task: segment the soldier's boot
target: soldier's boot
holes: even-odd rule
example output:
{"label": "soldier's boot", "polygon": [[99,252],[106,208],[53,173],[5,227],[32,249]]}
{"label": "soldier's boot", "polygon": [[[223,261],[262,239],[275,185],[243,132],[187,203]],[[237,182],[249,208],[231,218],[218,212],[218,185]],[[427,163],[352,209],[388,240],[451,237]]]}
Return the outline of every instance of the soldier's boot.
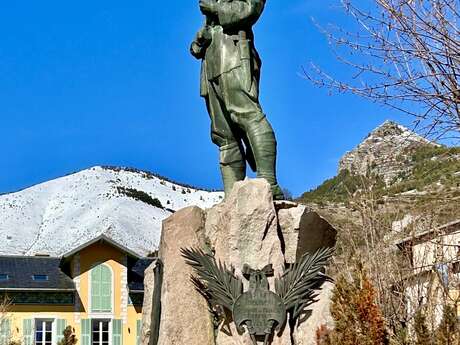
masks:
{"label": "soldier's boot", "polygon": [[276,157],[277,151],[276,146],[277,146],[274,132],[270,124],[264,115],[262,113],[261,116],[250,121],[246,127],[246,133],[254,155],[257,171],[257,177],[266,179],[270,183],[272,190],[274,200],[280,200],[284,199],[284,195],[277,181],[276,174]]}
{"label": "soldier's boot", "polygon": [[220,168],[224,185],[225,194],[226,198],[230,193],[234,186],[235,182],[240,181],[245,179],[246,175],[246,164],[240,147],[237,142],[226,145],[220,147]]}

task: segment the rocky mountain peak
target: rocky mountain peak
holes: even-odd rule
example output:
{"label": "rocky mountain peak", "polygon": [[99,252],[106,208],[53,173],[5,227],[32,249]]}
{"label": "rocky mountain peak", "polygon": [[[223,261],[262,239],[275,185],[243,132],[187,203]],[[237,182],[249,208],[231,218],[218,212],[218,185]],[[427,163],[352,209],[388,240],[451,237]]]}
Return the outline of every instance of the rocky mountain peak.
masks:
{"label": "rocky mountain peak", "polygon": [[379,176],[388,185],[392,183],[399,175],[407,173],[411,170],[410,157],[416,148],[423,146],[439,146],[439,145],[426,139],[405,127],[393,121],[386,121],[369,134],[365,140],[354,149],[346,153],[341,159],[339,163],[339,171],[348,170],[352,175]]}
{"label": "rocky mountain peak", "polygon": [[371,132],[366,139],[370,137],[382,137],[382,138],[390,136],[398,136],[405,135],[409,134],[409,136],[422,141],[427,141],[424,138],[416,134],[412,131],[405,127],[395,122],[390,120],[386,120],[386,121]]}

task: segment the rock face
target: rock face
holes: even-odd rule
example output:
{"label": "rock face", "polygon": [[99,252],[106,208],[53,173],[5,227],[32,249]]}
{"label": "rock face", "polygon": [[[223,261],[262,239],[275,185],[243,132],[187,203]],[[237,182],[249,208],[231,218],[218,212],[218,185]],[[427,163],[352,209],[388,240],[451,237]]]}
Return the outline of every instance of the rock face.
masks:
{"label": "rock face", "polygon": [[[283,236],[285,251],[284,253],[286,262],[291,263],[298,261],[306,252],[313,252],[322,247],[334,247],[336,242],[337,231],[321,216],[304,205],[299,205],[295,203],[283,202],[276,202],[275,204],[277,209],[279,226]],[[333,328],[334,324],[330,311],[332,292],[334,285],[326,281],[321,288],[321,290],[318,294],[317,301],[306,310],[306,319],[302,322],[299,321],[292,333],[293,345],[316,345],[316,331],[320,326],[324,325],[331,329]]]}
{"label": "rock face", "polygon": [[326,282],[323,286],[317,298],[317,302],[309,307],[307,311],[308,316],[305,321],[299,323],[293,334],[294,344],[292,345],[317,345],[316,336],[316,332],[319,327],[323,325],[332,330],[334,326],[334,321],[330,312],[334,285],[332,283]]}
{"label": "rock face", "polygon": [[[278,202],[274,204],[269,184],[264,180],[255,179],[237,183],[226,201],[204,212],[198,208],[190,208],[179,211],[164,222],[162,239],[160,246],[160,257],[164,262],[164,277],[162,295],[162,311],[159,345],[187,344],[192,345],[253,345],[248,334],[238,334],[233,324],[219,324],[216,330],[211,320],[206,303],[201,295],[195,290],[190,282],[191,269],[187,266],[179,253],[180,247],[211,247],[215,252],[216,258],[234,266],[237,277],[242,277],[241,270],[245,263],[255,270],[272,263],[276,277],[282,273],[285,263],[293,262],[307,251],[316,249],[323,246],[334,246],[336,232],[324,219],[306,207],[287,202]],[[273,338],[272,345],[315,345],[315,333],[318,327],[330,320],[329,308],[331,285],[326,284],[320,293],[322,297],[320,301],[309,307],[307,320],[294,329],[287,325]],[[269,278],[270,285],[273,290],[273,278]],[[249,282],[243,279],[246,289]]]}
{"label": "rock face", "polygon": [[286,263],[292,263],[297,261],[307,252],[314,252],[323,247],[335,247],[337,231],[323,218],[316,212],[304,205],[284,201],[280,202],[276,201],[275,204],[277,211],[279,228],[281,231],[284,244],[284,254]]}
{"label": "rock face", "polygon": [[271,195],[270,186],[263,180],[258,179],[250,181],[237,183],[226,201],[207,211],[206,224],[206,236],[216,253],[216,258],[229,263],[235,267],[237,274],[241,274],[241,269],[245,263],[254,269],[261,268],[271,262],[276,270],[281,270],[284,264],[284,258],[278,234],[277,223],[277,216]]}
{"label": "rock face", "polygon": [[144,296],[142,312],[142,321],[141,344],[145,345],[149,345],[150,336],[151,318],[153,305],[154,289],[154,271],[156,266],[156,262],[153,262],[144,272]]}
{"label": "rock face", "polygon": [[[233,266],[236,270],[236,274],[241,277],[241,270],[244,264],[248,264],[252,269],[261,269],[268,264],[272,264],[276,275],[280,275],[284,266],[284,256],[278,230],[277,214],[273,202],[270,185],[263,180],[259,179],[237,183],[225,202],[208,211],[206,226],[206,235],[210,241],[211,247],[215,249],[217,258]],[[217,345],[253,345],[248,334],[239,335],[233,323],[229,325],[221,325],[215,341]],[[290,345],[290,330],[288,326],[273,341],[272,345]],[[273,286],[273,277],[270,282]]]}
{"label": "rock face", "polygon": [[406,128],[394,122],[387,121],[376,129],[357,147],[343,156],[339,164],[339,172],[343,170],[347,170],[354,175],[377,175],[381,177],[387,185],[393,182],[398,175],[410,172],[411,166],[407,159],[412,149],[421,145],[438,146],[440,145],[429,141]]}
{"label": "rock face", "polygon": [[185,263],[180,253],[180,248],[191,247],[202,247],[204,243],[204,228],[205,214],[199,207],[189,207],[179,211],[164,221],[159,255],[164,264],[164,275],[162,289],[161,321],[158,345],[177,345],[192,344],[201,345],[214,344],[214,328],[206,301],[196,292],[190,278],[193,269]]}

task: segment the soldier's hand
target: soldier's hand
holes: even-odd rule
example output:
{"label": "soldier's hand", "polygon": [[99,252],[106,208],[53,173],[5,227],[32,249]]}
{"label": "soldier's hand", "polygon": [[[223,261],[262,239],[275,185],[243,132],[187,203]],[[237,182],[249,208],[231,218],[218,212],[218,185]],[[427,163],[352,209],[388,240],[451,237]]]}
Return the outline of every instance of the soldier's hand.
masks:
{"label": "soldier's hand", "polygon": [[197,34],[197,41],[201,43],[206,43],[210,41],[212,39],[209,26],[205,26],[199,30]]}
{"label": "soldier's hand", "polygon": [[205,50],[195,41],[191,43],[190,51],[191,55],[195,57],[196,59],[200,59],[204,58],[205,54]]}
{"label": "soldier's hand", "polygon": [[216,9],[216,5],[215,1],[211,0],[200,0],[199,3],[200,8],[203,14],[208,15],[212,15],[217,13]]}

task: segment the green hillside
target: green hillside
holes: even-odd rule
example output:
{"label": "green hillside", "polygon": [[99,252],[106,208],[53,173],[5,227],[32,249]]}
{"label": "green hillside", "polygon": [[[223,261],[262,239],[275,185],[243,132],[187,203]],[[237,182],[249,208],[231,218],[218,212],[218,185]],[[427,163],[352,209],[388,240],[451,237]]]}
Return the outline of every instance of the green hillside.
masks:
{"label": "green hillside", "polygon": [[401,155],[401,159],[403,159],[409,168],[407,173],[401,174],[394,181],[386,186],[379,176],[362,176],[352,175],[348,170],[343,170],[336,176],[327,180],[318,187],[303,194],[297,201],[304,203],[315,203],[319,204],[330,203],[339,203],[346,202],[351,197],[362,190],[367,190],[371,189],[376,197],[393,197],[406,192],[412,191],[429,193],[439,191],[439,189],[449,190],[452,189],[458,189],[458,195],[460,195],[460,147],[448,147],[442,146],[438,147],[426,146],[422,146],[407,155]]}

